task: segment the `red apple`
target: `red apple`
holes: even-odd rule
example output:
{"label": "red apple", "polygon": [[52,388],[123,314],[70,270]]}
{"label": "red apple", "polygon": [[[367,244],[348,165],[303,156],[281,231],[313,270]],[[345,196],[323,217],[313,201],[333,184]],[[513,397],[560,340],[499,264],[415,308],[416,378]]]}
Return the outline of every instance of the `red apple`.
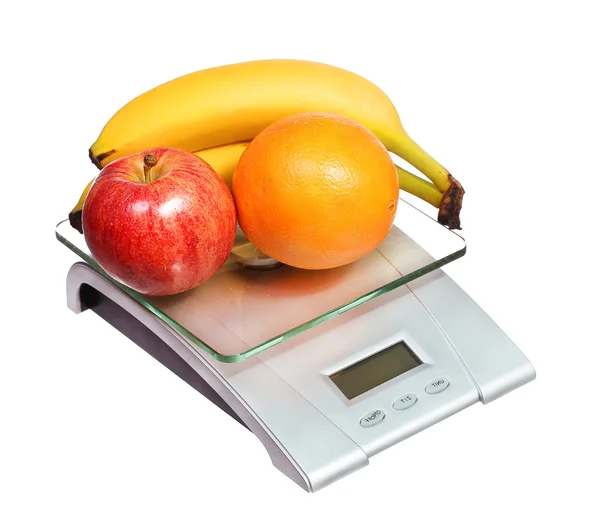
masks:
{"label": "red apple", "polygon": [[226,260],[233,246],[236,227],[236,216],[233,198],[225,183],[207,163],[193,154],[170,148],[156,148],[115,160],[101,170],[85,201],[82,213],[82,225],[86,242],[93,257],[108,274],[138,292],[149,295],[170,295],[191,289],[214,275]]}

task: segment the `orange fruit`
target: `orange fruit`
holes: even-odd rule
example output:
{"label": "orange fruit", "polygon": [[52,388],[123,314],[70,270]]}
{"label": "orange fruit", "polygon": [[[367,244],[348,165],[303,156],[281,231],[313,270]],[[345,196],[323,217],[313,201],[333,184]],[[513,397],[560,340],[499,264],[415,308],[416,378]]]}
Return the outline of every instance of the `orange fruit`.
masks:
{"label": "orange fruit", "polygon": [[392,160],[383,144],[364,126],[343,116],[324,113],[301,113],[283,118],[269,126],[256,136],[243,153],[235,170],[232,187],[240,226],[247,238],[265,254],[285,264],[305,269],[324,269],[337,267],[357,260],[377,247],[387,235],[394,219],[399,192],[397,174]]}

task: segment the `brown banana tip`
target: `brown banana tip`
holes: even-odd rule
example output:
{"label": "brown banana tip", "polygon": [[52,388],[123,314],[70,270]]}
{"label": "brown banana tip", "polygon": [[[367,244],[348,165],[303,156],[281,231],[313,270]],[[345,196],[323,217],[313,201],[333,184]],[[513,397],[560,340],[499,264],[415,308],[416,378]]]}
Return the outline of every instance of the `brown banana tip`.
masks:
{"label": "brown banana tip", "polygon": [[462,206],[463,197],[465,192],[459,181],[449,174],[448,178],[450,182],[450,186],[444,194],[439,208],[438,219],[439,223],[446,226],[450,229],[455,230],[461,230],[460,217],[460,213]]}
{"label": "brown banana tip", "polygon": [[99,162],[92,152],[91,147],[88,152],[89,153],[89,157],[92,163],[99,169],[101,169],[102,168]]}
{"label": "brown banana tip", "polygon": [[82,210],[77,210],[79,211],[71,212],[69,215],[69,222],[71,226],[82,234],[83,234],[82,221]]}
{"label": "brown banana tip", "polygon": [[102,169],[103,168],[101,162],[106,158],[114,154],[115,150],[114,149],[97,155],[97,156],[94,155],[91,148],[88,150],[89,157],[92,162],[98,169]]}

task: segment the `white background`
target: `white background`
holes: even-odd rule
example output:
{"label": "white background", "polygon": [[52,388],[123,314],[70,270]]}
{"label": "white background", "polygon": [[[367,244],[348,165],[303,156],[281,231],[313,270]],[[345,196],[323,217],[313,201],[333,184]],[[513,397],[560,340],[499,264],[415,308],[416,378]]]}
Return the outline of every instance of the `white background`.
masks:
{"label": "white background", "polygon": [[[598,495],[599,443],[598,245],[600,116],[598,66],[599,32],[592,2],[257,2],[128,2],[50,2],[3,8],[0,179],[1,218],[0,463],[0,526],[243,525],[364,525],[368,523],[495,525],[582,524],[595,521]],[[468,254],[445,269],[492,317],[536,365],[538,379],[485,407],[479,404],[374,457],[369,466],[315,494],[308,495],[272,467],[266,452],[252,435],[93,314],[75,315],[66,309],[64,279],[74,256],[54,239],[54,225],[70,211],[83,187],[96,172],[86,152],[111,114],[136,95],[175,76],[214,65],[270,57],[314,59],[348,68],[378,83],[397,105],[407,131],[462,182],[466,190],[462,217]]]}

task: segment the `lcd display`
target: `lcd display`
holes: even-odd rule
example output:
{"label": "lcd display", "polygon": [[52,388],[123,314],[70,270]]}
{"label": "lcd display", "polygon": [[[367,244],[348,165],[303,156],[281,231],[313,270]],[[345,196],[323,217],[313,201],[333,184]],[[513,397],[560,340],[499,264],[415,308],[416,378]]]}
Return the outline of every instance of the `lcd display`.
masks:
{"label": "lcd display", "polygon": [[344,395],[348,399],[352,399],[422,364],[422,362],[407,345],[403,340],[352,365],[331,375],[330,378]]}

